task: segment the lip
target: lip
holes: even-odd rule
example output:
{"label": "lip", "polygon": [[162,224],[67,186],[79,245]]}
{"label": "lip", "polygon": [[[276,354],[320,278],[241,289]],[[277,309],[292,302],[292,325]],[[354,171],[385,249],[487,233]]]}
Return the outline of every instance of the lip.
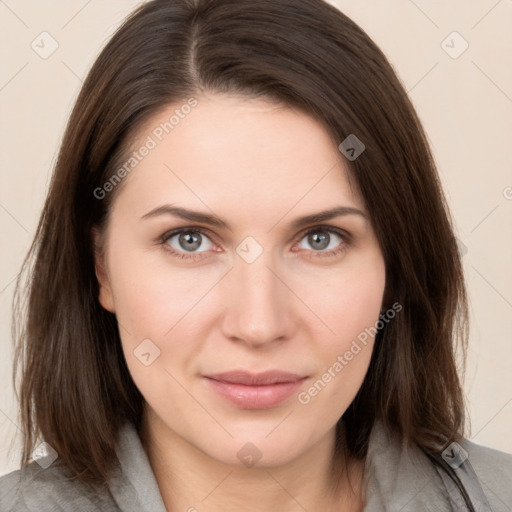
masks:
{"label": "lip", "polygon": [[306,377],[297,374],[275,370],[271,370],[257,374],[243,371],[233,371],[203,376],[213,391],[231,403],[241,408],[250,409],[265,409],[275,407],[297,391]]}

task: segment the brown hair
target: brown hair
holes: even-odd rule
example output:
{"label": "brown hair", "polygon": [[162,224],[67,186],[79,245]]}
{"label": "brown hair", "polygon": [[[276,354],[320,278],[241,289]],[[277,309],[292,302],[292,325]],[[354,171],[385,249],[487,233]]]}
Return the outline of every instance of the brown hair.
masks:
{"label": "brown hair", "polygon": [[107,182],[127,155],[135,132],[161,108],[207,91],[263,97],[298,108],[320,120],[337,145],[352,133],[365,144],[365,152],[347,165],[362,194],[386,262],[385,308],[397,301],[404,309],[377,334],[369,370],[360,390],[343,417],[348,449],[354,458],[365,457],[370,431],[376,419],[429,454],[464,436],[465,409],[456,361],[458,343],[466,354],[467,303],[461,263],[449,213],[426,137],[406,92],[383,53],[360,27],[331,5],[318,0],[154,0],[140,6],[117,31],[96,60],[83,85],[67,127],[37,231],[16,287],[14,336],[17,342],[14,378],[22,370],[19,395],[24,436],[23,465],[28,462],[38,437],[49,443],[75,476],[85,481],[106,481],[116,460],[115,452],[120,426],[128,419],[139,428],[145,401],[132,380],[123,355],[115,316],[99,305],[91,236],[92,227],[104,225],[117,189],[100,201],[93,192]]}

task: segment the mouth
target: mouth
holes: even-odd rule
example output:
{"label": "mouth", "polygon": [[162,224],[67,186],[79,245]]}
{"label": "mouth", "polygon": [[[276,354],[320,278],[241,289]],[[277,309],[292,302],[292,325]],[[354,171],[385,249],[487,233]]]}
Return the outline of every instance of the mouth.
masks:
{"label": "mouth", "polygon": [[203,376],[211,389],[224,399],[238,407],[246,409],[267,409],[277,406],[297,391],[307,377],[288,372],[273,370],[256,374],[243,371],[235,371]]}

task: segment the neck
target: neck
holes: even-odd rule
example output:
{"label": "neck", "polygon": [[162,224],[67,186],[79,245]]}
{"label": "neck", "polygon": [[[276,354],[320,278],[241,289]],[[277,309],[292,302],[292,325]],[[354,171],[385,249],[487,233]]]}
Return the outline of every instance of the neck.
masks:
{"label": "neck", "polygon": [[342,454],[335,454],[335,428],[308,451],[284,465],[268,467],[255,467],[233,466],[212,458],[169,429],[157,418],[146,411],[140,433],[141,439],[156,478],[167,511],[218,512],[229,510],[243,510],[249,512],[261,512],[271,510],[279,510],[285,512],[304,511],[357,511],[363,508],[361,497],[362,463],[345,459]]}

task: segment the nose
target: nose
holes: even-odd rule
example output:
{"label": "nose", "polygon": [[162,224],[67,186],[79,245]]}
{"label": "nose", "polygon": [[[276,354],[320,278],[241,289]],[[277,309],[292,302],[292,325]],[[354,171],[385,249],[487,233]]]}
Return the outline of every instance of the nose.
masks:
{"label": "nose", "polygon": [[287,286],[286,282],[273,262],[269,251],[264,251],[257,259],[249,263],[241,257],[236,256],[233,268],[224,284],[224,293],[225,301],[223,323],[223,332],[225,336],[233,341],[243,342],[252,347],[262,347],[279,342],[292,337],[299,324],[295,309],[297,305],[292,292]]}

